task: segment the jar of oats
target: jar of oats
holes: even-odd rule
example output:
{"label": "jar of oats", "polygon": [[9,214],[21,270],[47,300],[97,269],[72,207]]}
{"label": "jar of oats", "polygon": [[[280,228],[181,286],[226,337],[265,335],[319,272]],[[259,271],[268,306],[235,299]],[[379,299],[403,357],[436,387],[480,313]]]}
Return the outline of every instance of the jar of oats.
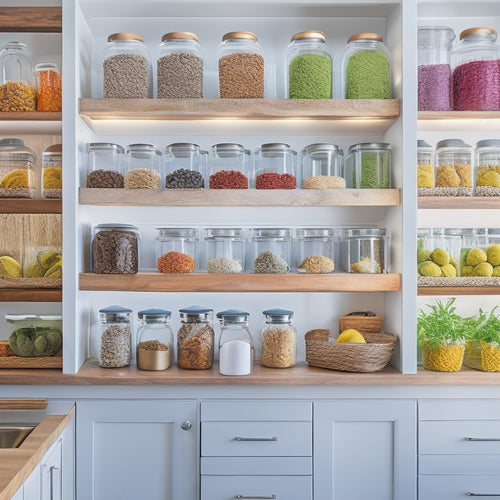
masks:
{"label": "jar of oats", "polygon": [[296,360],[296,330],[292,323],[294,311],[276,308],[263,311],[265,321],[265,325],[261,333],[261,362],[262,366],[273,368],[285,368],[294,367]]}
{"label": "jar of oats", "polygon": [[162,154],[160,150],[152,144],[131,144],[126,147],[125,156],[125,162],[124,189],[160,189],[162,186]]}

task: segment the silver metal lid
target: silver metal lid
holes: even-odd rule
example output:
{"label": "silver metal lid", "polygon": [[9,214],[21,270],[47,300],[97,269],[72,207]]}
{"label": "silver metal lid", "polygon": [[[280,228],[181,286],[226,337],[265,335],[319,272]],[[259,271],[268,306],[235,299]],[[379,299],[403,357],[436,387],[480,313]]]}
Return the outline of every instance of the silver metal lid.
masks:
{"label": "silver metal lid", "polygon": [[169,151],[175,154],[175,153],[180,152],[190,152],[199,151],[200,148],[198,144],[190,143],[171,143],[173,144],[169,144],[166,148],[166,151]]}
{"label": "silver metal lid", "polygon": [[316,144],[311,144],[305,147],[301,152],[305,155],[309,155],[315,153],[321,152],[328,153],[335,153],[343,155],[343,150],[338,145],[325,143],[314,143]]}
{"label": "silver metal lid", "polygon": [[13,138],[7,138],[0,140],[0,158],[9,160],[28,161],[35,164],[35,155],[34,151],[25,145],[23,139]]}
{"label": "silver metal lid", "polygon": [[324,238],[329,239],[333,238],[334,234],[333,228],[296,228],[296,239],[320,238]]}
{"label": "silver metal lid", "polygon": [[216,317],[218,318],[223,322],[229,324],[244,324],[248,323],[249,317],[249,313],[241,310],[235,309],[230,309],[216,313]]}
{"label": "silver metal lid", "polygon": [[254,238],[264,239],[269,238],[290,238],[291,233],[289,228],[253,228],[250,230],[253,237]]}
{"label": "silver metal lid", "polygon": [[281,323],[289,323],[294,315],[294,311],[278,308],[266,310],[262,311],[262,312],[266,319],[266,322]]}
{"label": "silver metal lid", "polygon": [[431,146],[424,140],[419,140],[421,139],[417,140],[417,147],[420,148],[431,148]]}
{"label": "silver metal lid", "polygon": [[161,152],[155,145],[151,144],[143,143],[145,144],[138,143],[136,144],[130,144],[126,146],[126,153],[153,153],[157,155],[161,155]]}
{"label": "silver metal lid", "polygon": [[112,305],[99,310],[100,318],[102,323],[129,323],[131,318],[130,317],[132,310],[128,308],[116,305]]}
{"label": "silver metal lid", "polygon": [[179,311],[181,319],[182,320],[189,322],[207,321],[211,319],[213,311],[213,309],[205,308],[198,306],[194,305],[180,310]]}
{"label": "silver metal lid", "polygon": [[96,226],[95,225],[95,230],[117,230],[122,231],[139,232],[139,230],[136,226],[128,224],[116,223],[107,223],[103,224],[100,224]]}
{"label": "silver metal lid", "polygon": [[143,310],[138,312],[138,318],[145,320],[146,323],[155,324],[169,321],[171,316],[171,311],[167,310],[154,308]]}
{"label": "silver metal lid", "polygon": [[285,143],[267,143],[260,146],[260,150],[263,152],[288,152],[290,149],[290,145]]}
{"label": "silver metal lid", "polygon": [[500,140],[498,139],[485,139],[487,140],[482,140],[477,142],[476,144],[476,148],[493,147],[500,148]]}
{"label": "silver metal lid", "polygon": [[205,239],[220,238],[238,238],[243,239],[243,232],[242,228],[205,228]]}
{"label": "silver metal lid", "polygon": [[461,139],[447,139],[439,141],[436,145],[436,150],[446,147],[470,148],[471,146],[467,144]]}
{"label": "silver metal lid", "polygon": [[219,143],[211,146],[212,150],[217,153],[232,153],[234,154],[239,153],[243,153],[245,152],[245,148],[241,144],[233,143]]}
{"label": "silver metal lid", "polygon": [[161,227],[156,227],[155,229],[157,233],[157,238],[181,238],[196,239],[197,235],[197,231],[196,228],[183,228]]}
{"label": "silver metal lid", "polygon": [[351,153],[358,151],[368,150],[371,151],[378,151],[382,150],[384,151],[392,149],[391,144],[387,143],[381,143],[374,142],[370,143],[361,143],[355,144],[350,146],[348,152]]}
{"label": "silver metal lid", "polygon": [[124,153],[124,148],[118,144],[110,143],[87,143],[87,152],[109,152]]}
{"label": "silver metal lid", "polygon": [[343,237],[350,238],[376,237],[378,238],[382,237],[386,237],[390,235],[390,230],[383,228],[340,228],[340,233]]}

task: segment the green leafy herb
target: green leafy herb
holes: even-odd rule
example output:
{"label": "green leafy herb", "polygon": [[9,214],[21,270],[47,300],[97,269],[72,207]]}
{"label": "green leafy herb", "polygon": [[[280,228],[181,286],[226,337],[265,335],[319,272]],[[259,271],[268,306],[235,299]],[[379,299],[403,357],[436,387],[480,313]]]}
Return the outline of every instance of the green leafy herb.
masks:
{"label": "green leafy herb", "polygon": [[495,306],[488,314],[481,309],[479,309],[479,315],[467,329],[466,333],[466,337],[471,340],[482,340],[486,343],[496,343],[500,345],[500,313],[496,315],[495,311],[499,306]]}

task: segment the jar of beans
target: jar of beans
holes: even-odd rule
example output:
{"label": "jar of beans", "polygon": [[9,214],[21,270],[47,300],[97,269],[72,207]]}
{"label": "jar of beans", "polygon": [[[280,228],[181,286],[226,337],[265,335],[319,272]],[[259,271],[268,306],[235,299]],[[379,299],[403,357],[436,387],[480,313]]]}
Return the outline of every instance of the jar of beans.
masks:
{"label": "jar of beans", "polygon": [[287,368],[295,366],[296,358],[296,329],[292,323],[294,311],[277,308],[263,311],[265,325],[261,332],[261,364],[266,367],[273,368]]}
{"label": "jar of beans", "polygon": [[334,233],[332,228],[296,228],[295,255],[295,266],[297,271],[314,274],[320,274],[331,273],[335,270],[334,261],[336,251]]}
{"label": "jar of beans", "polygon": [[206,270],[210,273],[238,273],[242,272],[245,264],[245,240],[242,228],[205,228],[205,250]]}
{"label": "jar of beans", "polygon": [[263,52],[258,42],[255,34],[248,32],[237,31],[226,33],[222,39],[222,43],[218,46],[217,51],[219,82],[219,98],[264,98],[264,61]]}
{"label": "jar of beans", "polygon": [[125,164],[124,187],[127,189],[160,189],[162,186],[162,155],[160,150],[151,144],[131,144],[126,147],[125,154]]}
{"label": "jar of beans", "polygon": [[484,27],[468,28],[460,33],[460,41],[453,51],[451,56],[452,76],[452,90],[453,94],[452,101],[454,110],[472,110],[476,111],[500,109],[500,67],[498,63],[500,59],[500,47],[496,42],[498,33],[492,28]]}
{"label": "jar of beans", "polygon": [[215,334],[212,326],[213,318],[213,310],[197,306],[191,306],[186,308],[179,310],[181,323],[181,326],[177,334],[177,361],[179,368],[186,369],[208,369],[212,367],[214,358],[214,340]]}
{"label": "jar of beans", "polygon": [[[461,229],[455,228],[450,231],[439,228],[426,229],[419,228],[417,235],[417,272],[419,277],[428,278],[453,277],[460,276],[460,258],[461,238],[462,236]],[[469,249],[474,246],[474,235],[472,231],[465,238],[465,243]],[[419,283],[422,284],[422,278],[419,278]]]}
{"label": "jar of beans", "polygon": [[442,111],[451,110],[451,96],[450,92],[451,76],[450,60],[452,44],[455,37],[453,30],[449,27],[445,26],[423,26],[418,28],[417,40],[418,48],[418,110],[423,111]]}
{"label": "jar of beans", "polygon": [[102,97],[124,99],[137,98],[152,98],[153,94],[151,57],[142,37],[134,33],[114,33],[108,37],[102,58],[103,89]]}
{"label": "jar of beans", "polygon": [[159,48],[157,64],[157,92],[158,98],[203,98],[203,77],[204,61],[200,46],[196,35],[189,32],[171,32],[163,35],[161,44]]}
{"label": "jar of beans", "polygon": [[247,269],[255,273],[268,274],[282,274],[290,272],[291,252],[290,228],[250,228],[250,240],[247,252]]}
{"label": "jar of beans", "polygon": [[360,33],[350,37],[344,50],[341,71],[342,94],[345,99],[391,99],[391,62],[390,55],[384,44],[381,35],[374,33]]}
{"label": "jar of beans", "polygon": [[155,241],[157,265],[159,272],[164,273],[188,273],[193,272],[196,268],[198,260],[198,243],[197,230],[194,228],[183,228],[157,227]]}
{"label": "jar of beans", "polygon": [[333,63],[332,55],[326,43],[326,35],[320,31],[304,31],[293,35],[287,50],[286,80],[287,86],[287,96],[291,99],[332,99]]}
{"label": "jar of beans", "polygon": [[36,194],[36,182],[34,170],[36,160],[34,151],[25,145],[23,139],[11,138],[0,139],[0,198],[35,198]]}
{"label": "jar of beans", "polygon": [[134,274],[138,272],[138,246],[140,235],[138,228],[132,225],[126,224],[100,224],[95,227],[93,232],[92,251],[91,259],[92,265],[92,272],[102,274]]}
{"label": "jar of beans", "polygon": [[435,174],[433,162],[433,149],[425,140],[417,140],[417,178],[418,196],[432,195],[431,196],[435,194]]}
{"label": "jar of beans", "polygon": [[359,143],[349,147],[346,163],[346,183],[348,188],[373,189],[382,189],[391,187],[391,145],[387,143]]}
{"label": "jar of beans", "polygon": [[477,141],[475,152],[475,196],[500,196],[500,140],[495,139]]}
{"label": "jar of beans", "polygon": [[268,143],[262,145],[255,150],[254,158],[255,174],[254,172],[256,189],[296,189],[297,185],[296,176],[296,153],[288,144],[280,143]]}
{"label": "jar of beans", "polygon": [[62,198],[62,144],[55,144],[45,148],[42,154],[42,196],[45,198]]}
{"label": "jar of beans", "polygon": [[438,142],[436,146],[435,158],[436,180],[436,191],[435,195],[448,196],[471,196],[473,192],[472,151],[471,146],[466,144],[460,139],[447,139]]}
{"label": "jar of beans", "polygon": [[338,146],[334,144],[317,143],[306,146],[301,153],[302,179],[302,187],[305,189],[342,189],[346,187],[346,183],[344,177],[344,163],[343,150]]}
{"label": "jar of beans", "polygon": [[118,144],[108,143],[87,143],[87,156],[88,160],[86,184],[86,188],[124,188],[124,183],[123,175],[124,167],[124,148]]}
{"label": "jar of beans", "polygon": [[208,160],[209,184],[210,189],[249,189],[249,168],[251,155],[249,150],[245,149],[243,145],[232,143],[220,143],[212,146],[209,151]]}
{"label": "jar of beans", "polygon": [[56,63],[40,63],[35,66],[34,73],[36,75],[37,91],[37,111],[51,111],[58,112],[62,111],[62,78]]}
{"label": "jar of beans", "polygon": [[207,152],[201,150],[197,144],[185,143],[175,143],[167,146],[165,151],[164,160],[165,176],[165,189],[188,189],[205,188],[204,174],[206,169]]}

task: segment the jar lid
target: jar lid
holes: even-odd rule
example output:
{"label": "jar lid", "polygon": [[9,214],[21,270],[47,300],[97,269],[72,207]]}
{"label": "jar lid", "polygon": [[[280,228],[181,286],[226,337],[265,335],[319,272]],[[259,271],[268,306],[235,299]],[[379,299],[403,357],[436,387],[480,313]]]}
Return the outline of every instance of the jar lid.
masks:
{"label": "jar lid", "polygon": [[38,316],[41,320],[48,321],[53,321],[57,320],[58,321],[63,319],[63,315],[59,314],[44,314]]}
{"label": "jar lid", "polygon": [[355,144],[350,146],[348,152],[350,153],[363,150],[391,150],[391,144],[387,143],[378,143],[374,142],[372,143],[361,143]]}
{"label": "jar lid", "polygon": [[461,32],[459,37],[460,39],[461,40],[467,36],[473,34],[482,34],[484,35],[489,34],[493,34],[496,39],[497,33],[498,32],[494,29],[489,27],[474,27],[465,30]]}
{"label": "jar lid", "polygon": [[123,153],[125,149],[121,146],[117,144],[111,143],[88,143],[87,146],[87,152],[112,152]]}
{"label": "jar lid", "polygon": [[197,232],[196,228],[183,228],[161,227],[156,227],[155,229],[157,232],[157,237],[161,238],[165,237],[166,238],[189,238],[193,239],[196,238]]}
{"label": "jar lid", "polygon": [[138,231],[138,228],[135,226],[130,224],[114,223],[107,223],[103,224],[100,224],[96,226],[95,227],[96,230],[117,229],[124,231]]}
{"label": "jar lid", "polygon": [[162,42],[168,40],[175,40],[184,39],[198,41],[198,37],[193,33],[189,32],[170,32],[163,35],[161,40]]}
{"label": "jar lid", "polygon": [[436,43],[446,42],[451,45],[451,43],[456,37],[454,31],[451,27],[438,25],[440,26],[419,26],[417,30],[417,35],[419,45],[437,44]]}
{"label": "jar lid", "polygon": [[476,144],[476,148],[493,147],[495,147],[500,148],[500,140],[498,139],[485,139],[487,140],[482,140],[477,142]]}
{"label": "jar lid", "polygon": [[30,49],[29,49],[28,45],[22,42],[14,41],[10,41],[2,48],[2,52],[6,50],[18,50],[26,52],[30,55],[31,55]]}
{"label": "jar lid", "polygon": [[249,313],[241,310],[235,309],[229,309],[217,313],[216,316],[217,318],[225,320],[225,322],[233,324],[244,323],[248,322]]}
{"label": "jar lid", "polygon": [[219,153],[236,153],[245,152],[245,148],[241,144],[233,143],[217,143],[219,144],[215,144],[211,147],[214,152]]}
{"label": "jar lid", "polygon": [[459,147],[466,148],[464,147],[470,148],[471,146],[467,144],[461,139],[446,139],[439,141],[436,145],[436,150],[447,147]]}
{"label": "jar lid", "polygon": [[62,154],[62,144],[53,144],[44,149],[43,154],[47,153],[54,154],[58,154],[58,155]]}
{"label": "jar lid", "polygon": [[305,39],[312,39],[321,40],[322,42],[326,42],[326,36],[324,32],[316,30],[311,30],[309,31],[305,31],[294,34],[291,38],[290,41]]}
{"label": "jar lid", "polygon": [[112,313],[127,313],[132,312],[132,309],[127,308],[122,306],[114,305],[110,306],[108,306],[99,310],[100,313],[107,313],[105,314]]}
{"label": "jar lid", "polygon": [[139,35],[134,33],[126,32],[119,32],[121,33],[116,33],[109,35],[107,40],[108,42],[112,41],[129,40],[133,40],[143,42],[143,38]]}
{"label": "jar lid", "polygon": [[204,308],[200,306],[193,305],[183,309],[180,309],[179,312],[182,320],[183,319],[199,321],[202,320],[206,320],[210,318],[214,309]]}
{"label": "jar lid", "polygon": [[101,321],[108,323],[119,322],[130,322],[129,313],[132,313],[132,310],[128,308],[116,305],[112,305],[99,310]]}
{"label": "jar lid", "polygon": [[58,71],[58,66],[56,63],[50,62],[42,62],[37,64],[34,68],[34,72],[45,71],[50,71],[50,70],[54,71]]}
{"label": "jar lid", "polygon": [[30,314],[5,314],[5,318],[7,322],[12,322],[25,320],[30,319],[36,319],[38,315]]}
{"label": "jar lid", "polygon": [[431,146],[424,140],[417,140],[417,147],[420,148],[431,148]]}
{"label": "jar lid", "polygon": [[153,308],[149,308],[151,309],[146,309],[138,312],[138,319],[146,319],[146,322],[154,322],[163,319],[170,318],[172,312],[168,310]]}
{"label": "jar lid", "polygon": [[290,228],[252,228],[251,231],[254,238],[263,238],[261,239],[270,238],[290,238]]}
{"label": "jar lid", "polygon": [[390,230],[383,228],[340,228],[340,234],[344,237],[350,238],[371,237],[385,237],[390,235]]}
{"label": "jar lid", "polygon": [[173,144],[169,144],[166,148],[166,151],[171,151],[172,153],[181,152],[191,152],[198,151],[200,148],[198,144],[190,143],[171,143]]}
{"label": "jar lid", "polygon": [[126,151],[129,152],[153,152],[157,154],[161,154],[161,152],[155,145],[151,144],[143,143],[145,144],[139,143],[135,144],[130,144],[126,146]]}
{"label": "jar lid", "polygon": [[273,308],[275,309],[270,309],[262,311],[262,314],[266,316],[268,318],[275,321],[288,321],[293,317],[294,313],[293,311],[279,308]]}
{"label": "jar lid", "polygon": [[243,238],[243,230],[240,228],[205,228],[205,239],[218,238]]}
{"label": "jar lid", "polygon": [[263,152],[286,152],[290,151],[290,145],[285,143],[267,143],[260,146],[260,150]]}
{"label": "jar lid", "polygon": [[296,228],[296,235],[297,239],[318,238],[333,238],[334,234],[333,228]]}
{"label": "jar lid", "polygon": [[23,139],[11,138],[6,138],[1,140],[0,141],[0,155],[6,155],[7,159],[17,160],[22,161],[29,161],[35,164],[35,155],[33,151],[29,147],[25,146]]}
{"label": "jar lid", "polygon": [[222,39],[223,41],[233,39],[248,39],[256,41],[257,37],[254,33],[250,32],[242,31],[236,31],[232,32],[229,32],[223,35]]}
{"label": "jar lid", "polygon": [[377,41],[382,42],[383,40],[382,36],[376,33],[360,33],[353,35],[348,39],[348,43],[352,41],[359,40],[373,40]]}
{"label": "jar lid", "polygon": [[308,155],[319,152],[330,152],[344,155],[343,154],[343,150],[338,145],[325,143],[314,143],[316,144],[311,144],[305,147],[302,151],[303,154]]}

